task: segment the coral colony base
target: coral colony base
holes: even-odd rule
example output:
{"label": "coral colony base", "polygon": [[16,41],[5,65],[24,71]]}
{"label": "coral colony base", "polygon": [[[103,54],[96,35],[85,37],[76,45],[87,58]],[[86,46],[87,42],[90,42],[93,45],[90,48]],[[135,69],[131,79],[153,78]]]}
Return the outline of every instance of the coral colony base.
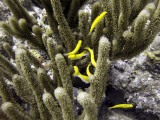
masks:
{"label": "coral colony base", "polygon": [[[45,15],[31,15],[23,6],[19,0],[3,0],[12,13],[9,17],[9,21],[3,21],[0,25],[6,34],[13,36],[16,39],[14,48],[7,42],[3,42],[3,47],[10,57],[6,58],[2,52],[0,55],[0,83],[1,109],[7,116],[11,120],[95,120],[102,119],[100,116],[105,110],[105,116],[104,120],[117,120],[121,119],[134,120],[137,118],[122,114],[119,116],[119,112],[112,116],[115,109],[131,109],[136,110],[136,103],[128,101],[111,104],[105,107],[103,112],[101,111],[102,106],[108,99],[112,100],[112,98],[108,98],[107,95],[109,90],[107,88],[112,85],[116,85],[113,79],[122,74],[117,72],[111,73],[116,76],[111,76],[110,72],[112,72],[111,67],[113,63],[118,60],[124,60],[134,58],[147,49],[154,40],[160,29],[160,0],[96,0],[98,1],[90,0],[32,0],[32,2],[43,11]],[[153,56],[151,52],[147,52],[147,55],[158,60],[157,51]],[[160,109],[155,112],[151,111],[150,112],[156,115],[160,118]],[[120,69],[121,65],[116,68]],[[20,104],[17,99],[21,100]],[[120,71],[124,71],[123,67]],[[160,102],[160,98],[156,100]],[[18,44],[17,40],[21,41]],[[37,17],[40,16],[41,20]]]}

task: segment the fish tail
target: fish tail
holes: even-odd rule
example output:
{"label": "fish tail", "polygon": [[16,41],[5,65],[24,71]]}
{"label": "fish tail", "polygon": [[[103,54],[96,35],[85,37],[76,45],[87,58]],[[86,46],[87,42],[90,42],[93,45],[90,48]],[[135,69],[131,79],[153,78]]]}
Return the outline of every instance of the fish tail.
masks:
{"label": "fish tail", "polygon": [[71,75],[74,76],[78,76],[79,74],[79,70],[77,66],[74,66],[74,70],[75,72]]}
{"label": "fish tail", "polygon": [[89,70],[89,68],[91,64],[92,63],[89,63],[86,70],[87,75],[90,76],[91,74]]}
{"label": "fish tail", "polygon": [[93,50],[88,47],[83,48],[86,49],[90,52],[91,56],[91,62],[95,68],[96,66],[96,62],[95,62]]}

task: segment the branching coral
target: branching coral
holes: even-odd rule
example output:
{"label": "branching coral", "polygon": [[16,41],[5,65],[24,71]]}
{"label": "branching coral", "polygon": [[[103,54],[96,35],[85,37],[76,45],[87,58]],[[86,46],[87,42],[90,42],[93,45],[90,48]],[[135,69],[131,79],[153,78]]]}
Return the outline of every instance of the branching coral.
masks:
{"label": "branching coral", "polygon": [[[9,22],[2,22],[1,27],[9,34],[19,39],[24,42],[27,40],[30,43],[37,49],[43,51],[47,58],[47,70],[35,56],[31,54],[27,48],[21,45],[14,51],[8,43],[3,44],[5,49],[17,65],[13,65],[7,58],[0,54],[0,95],[3,100],[2,111],[7,114],[10,119],[25,119],[48,120],[52,119],[65,120],[77,120],[81,119],[88,120],[97,120],[98,110],[105,97],[105,91],[108,81],[109,81],[108,74],[109,67],[112,60],[125,59],[131,58],[138,55],[150,45],[159,31],[160,25],[160,0],[155,0],[153,3],[145,0],[101,0],[89,5],[92,5],[91,14],[83,9],[80,9],[85,0],[82,2],[78,0],[78,4],[76,4],[75,0],[69,0],[66,2],[63,0],[52,0],[48,1],[42,0],[35,0],[35,2],[45,9],[47,16],[49,25],[52,31],[52,36],[45,36],[46,30],[41,28],[44,26],[39,26],[36,19],[28,14],[18,0],[4,0],[13,14],[9,19]],[[83,74],[87,74],[82,70],[86,69],[88,64],[92,63],[91,73],[88,78],[90,84],[90,88],[89,92],[85,91],[79,91],[77,99],[73,94],[73,82],[78,81],[78,77],[73,79],[76,81],[72,81],[73,77],[72,74],[74,73],[73,66],[78,66]],[[18,96],[30,106],[30,112],[25,112],[17,102],[10,89],[11,87],[15,90]],[[84,109],[82,114],[78,116],[74,115],[73,103],[76,98]],[[72,56],[66,56],[81,53],[85,50],[90,54],[85,56],[81,55],[79,59],[74,61],[69,59]],[[95,24],[94,19],[100,14],[100,18]],[[77,48],[74,52],[70,52],[76,47]],[[12,82],[10,87],[7,81]],[[51,76],[47,75],[51,71]],[[78,40],[81,40],[77,46]],[[77,18],[79,18],[79,23],[77,19]]]}

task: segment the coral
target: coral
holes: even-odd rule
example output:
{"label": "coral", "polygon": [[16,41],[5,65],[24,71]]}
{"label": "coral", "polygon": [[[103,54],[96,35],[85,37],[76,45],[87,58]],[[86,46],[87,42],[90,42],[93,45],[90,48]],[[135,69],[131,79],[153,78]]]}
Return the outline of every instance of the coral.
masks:
{"label": "coral", "polygon": [[[0,95],[3,101],[2,106],[2,111],[12,120],[22,119],[27,120],[49,120],[53,119],[60,120],[99,120],[99,112],[106,97],[106,88],[110,83],[115,87],[118,82],[123,86],[118,86],[118,88],[124,91],[128,100],[128,104],[131,100],[137,102],[137,108],[143,108],[145,111],[150,110],[155,114],[159,114],[159,109],[151,102],[149,103],[153,106],[146,110],[145,104],[141,101],[143,96],[139,96],[137,99],[128,94],[132,92],[132,88],[136,90],[145,89],[147,82],[143,81],[147,73],[143,77],[139,82],[135,81],[140,78],[138,73],[137,75],[138,79],[125,79],[118,81],[117,77],[124,78],[128,76],[126,72],[125,77],[120,73],[114,71],[113,67],[112,61],[129,59],[137,56],[145,50],[154,40],[159,31],[160,25],[160,0],[151,1],[139,0],[100,0],[95,2],[94,0],[48,0],[32,0],[32,3],[38,7],[30,6],[26,8],[35,12],[40,11],[37,15],[29,12],[23,6],[19,0],[3,0],[13,14],[9,17],[9,21],[3,21],[0,25],[6,34],[13,36],[15,45],[11,44],[6,41],[1,43],[10,57],[7,58],[0,52]],[[85,76],[89,83],[84,83],[74,73],[75,65],[81,74]],[[106,119],[119,118],[126,118],[131,119],[126,115],[120,117],[118,112],[113,116],[109,116],[108,108],[106,108],[108,113]],[[156,56],[159,52],[153,52],[152,56],[148,51],[148,56],[152,59],[160,60]],[[159,100],[159,94],[155,97]],[[135,70],[128,68],[128,71]],[[120,68],[124,72],[125,68]],[[143,93],[140,90],[138,94]],[[78,91],[74,88],[77,87]],[[158,91],[152,91],[155,93]],[[26,106],[29,106],[28,110]],[[144,84],[139,83],[144,82]],[[20,103],[17,99],[21,101]]]}

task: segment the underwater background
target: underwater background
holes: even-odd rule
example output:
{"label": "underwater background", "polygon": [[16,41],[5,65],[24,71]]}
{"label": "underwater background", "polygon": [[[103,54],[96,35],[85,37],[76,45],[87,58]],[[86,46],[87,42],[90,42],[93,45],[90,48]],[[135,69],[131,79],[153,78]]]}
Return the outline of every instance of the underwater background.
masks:
{"label": "underwater background", "polygon": [[0,107],[0,120],[159,120],[160,118],[160,0],[0,0]]}

